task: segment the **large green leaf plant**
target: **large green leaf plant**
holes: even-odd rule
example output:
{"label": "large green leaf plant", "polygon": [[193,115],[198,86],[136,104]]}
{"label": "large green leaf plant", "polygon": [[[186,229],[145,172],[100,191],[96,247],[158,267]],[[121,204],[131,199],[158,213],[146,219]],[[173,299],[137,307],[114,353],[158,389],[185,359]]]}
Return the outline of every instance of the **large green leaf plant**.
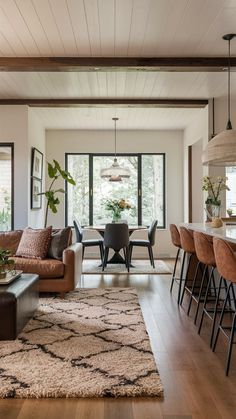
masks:
{"label": "large green leaf plant", "polygon": [[62,193],[65,194],[65,190],[62,188],[57,189],[53,189],[53,186],[55,182],[58,178],[62,178],[67,182],[73,185],[77,185],[75,181],[69,172],[61,168],[59,163],[55,160],[53,160],[53,163],[47,163],[48,169],[48,175],[50,179],[52,179],[51,183],[48,190],[44,192],[40,193],[40,195],[45,195],[47,201],[45,213],[45,218],[44,227],[46,228],[47,224],[48,214],[49,208],[53,213],[57,213],[57,207],[60,203],[60,201],[57,195],[58,193]]}

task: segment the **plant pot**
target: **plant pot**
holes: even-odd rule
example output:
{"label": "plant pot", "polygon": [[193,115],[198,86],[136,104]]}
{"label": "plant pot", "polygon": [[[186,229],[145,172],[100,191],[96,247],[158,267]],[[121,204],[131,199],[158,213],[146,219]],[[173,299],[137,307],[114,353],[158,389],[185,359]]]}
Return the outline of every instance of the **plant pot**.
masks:
{"label": "plant pot", "polygon": [[7,273],[5,272],[0,272],[0,279],[2,279],[6,278]]}

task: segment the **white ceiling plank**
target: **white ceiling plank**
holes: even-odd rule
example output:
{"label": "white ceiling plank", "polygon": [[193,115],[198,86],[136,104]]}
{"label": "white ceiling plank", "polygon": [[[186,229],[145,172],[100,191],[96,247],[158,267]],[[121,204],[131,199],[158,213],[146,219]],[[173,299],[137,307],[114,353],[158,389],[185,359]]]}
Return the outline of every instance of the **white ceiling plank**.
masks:
{"label": "white ceiling plank", "polygon": [[52,11],[49,0],[42,0],[38,1],[36,0],[32,0],[35,9],[44,31],[47,35],[48,41],[50,43],[54,56],[67,55],[59,32]]}
{"label": "white ceiling plank", "polygon": [[16,4],[23,19],[36,45],[40,55],[44,56],[48,56],[52,55],[52,49],[48,41],[47,35],[44,31],[33,4],[31,0],[16,0]]}
{"label": "white ceiling plank", "polygon": [[100,27],[99,23],[98,6],[98,1],[96,0],[84,0],[85,12],[88,29],[91,48],[91,55],[94,56],[100,56],[101,54],[101,44]]}
{"label": "white ceiling plank", "polygon": [[64,47],[65,53],[68,56],[78,56],[78,50],[75,36],[71,22],[70,15],[68,7],[66,0],[60,0],[60,2],[57,0],[49,0],[50,5],[53,16],[56,23],[60,37]]}
{"label": "white ceiling plank", "polygon": [[83,0],[76,0],[78,1],[71,0],[67,0],[67,4],[74,35],[76,44],[77,45],[78,55],[83,56],[90,56],[92,52],[91,51],[90,39],[89,38],[88,29],[85,12],[84,4]]}
{"label": "white ceiling plank", "polygon": [[101,56],[115,56],[115,0],[98,0],[98,9],[99,21],[101,41]]}
{"label": "white ceiling plank", "polygon": [[128,56],[128,46],[130,34],[131,22],[131,18],[134,5],[134,0],[116,0],[115,7],[115,56]]}
{"label": "white ceiling plank", "polygon": [[141,55],[145,34],[147,29],[147,25],[151,0],[135,0],[135,7],[133,8],[130,26],[129,42],[128,49],[128,55],[135,56]]}
{"label": "white ceiling plank", "polygon": [[28,55],[35,56],[40,56],[40,51],[34,38],[31,33],[30,29],[28,26],[27,21],[17,4],[14,0],[6,0],[3,2],[1,2],[1,9],[7,18],[11,25],[11,26],[16,33],[22,44],[27,52]]}

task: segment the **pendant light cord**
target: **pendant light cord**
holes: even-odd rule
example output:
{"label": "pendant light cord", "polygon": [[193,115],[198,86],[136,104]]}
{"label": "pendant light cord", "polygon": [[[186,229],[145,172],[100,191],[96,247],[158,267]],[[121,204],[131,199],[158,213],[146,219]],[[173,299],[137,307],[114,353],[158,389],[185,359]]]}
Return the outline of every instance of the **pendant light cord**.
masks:
{"label": "pendant light cord", "polygon": [[115,120],[115,159],[116,157],[116,118]]}
{"label": "pendant light cord", "polygon": [[230,42],[231,41],[229,38],[228,43],[228,117],[227,128],[225,129],[229,130],[232,129],[231,118],[231,104],[230,91],[231,85],[230,87],[231,77],[231,66],[230,59],[231,55]]}

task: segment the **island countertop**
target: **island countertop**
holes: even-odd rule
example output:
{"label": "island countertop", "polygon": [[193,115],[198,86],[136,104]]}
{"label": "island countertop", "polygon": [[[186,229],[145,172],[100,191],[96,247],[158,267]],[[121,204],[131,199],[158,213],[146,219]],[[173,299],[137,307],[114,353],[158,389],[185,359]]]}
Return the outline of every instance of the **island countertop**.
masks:
{"label": "island countertop", "polygon": [[227,241],[234,243],[236,243],[236,224],[234,225],[227,225],[224,223],[223,227],[217,228],[213,228],[207,223],[182,223],[181,225],[185,227],[195,231],[199,231],[207,234],[211,236],[221,238]]}

